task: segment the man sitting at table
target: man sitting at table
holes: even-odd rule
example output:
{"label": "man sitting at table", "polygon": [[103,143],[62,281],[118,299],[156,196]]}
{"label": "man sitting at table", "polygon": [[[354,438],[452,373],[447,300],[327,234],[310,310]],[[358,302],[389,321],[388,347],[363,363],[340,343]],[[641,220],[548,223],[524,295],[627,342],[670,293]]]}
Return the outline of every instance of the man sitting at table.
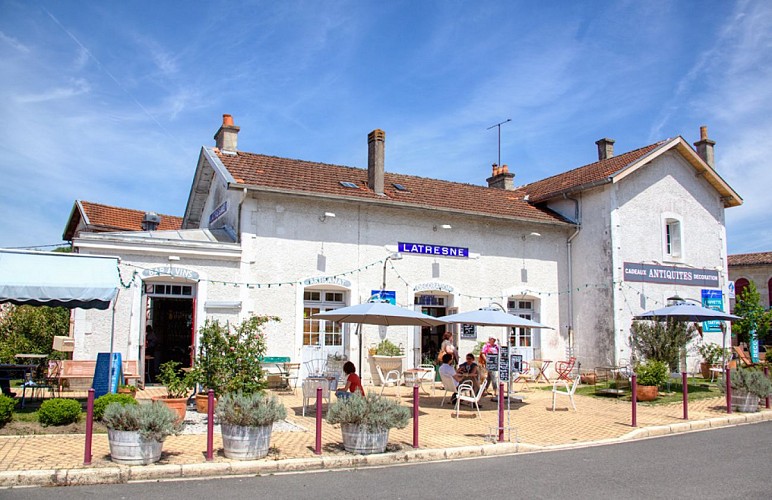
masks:
{"label": "man sitting at table", "polygon": [[[457,376],[455,368],[451,364],[453,360],[453,355],[449,353],[445,353],[441,359],[442,363],[439,369],[439,373],[441,377],[448,378],[452,380],[455,387],[457,388],[459,384],[460,379],[456,378]],[[455,404],[457,396],[454,392],[451,399],[451,403]]]}
{"label": "man sitting at table", "polygon": [[466,354],[466,361],[459,366],[453,378],[459,382],[462,382],[466,380],[471,380],[473,385],[474,393],[478,391],[480,385],[479,374],[479,369],[477,363],[475,363],[475,356],[471,353]]}

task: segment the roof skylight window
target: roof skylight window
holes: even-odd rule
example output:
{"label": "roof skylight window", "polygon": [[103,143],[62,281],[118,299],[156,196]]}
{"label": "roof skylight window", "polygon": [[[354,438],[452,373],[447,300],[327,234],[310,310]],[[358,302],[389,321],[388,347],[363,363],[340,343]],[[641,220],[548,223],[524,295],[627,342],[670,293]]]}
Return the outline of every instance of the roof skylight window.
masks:
{"label": "roof skylight window", "polygon": [[392,184],[397,191],[408,192],[409,190],[403,185],[398,183],[394,183]]}
{"label": "roof skylight window", "polygon": [[358,187],[355,183],[347,181],[339,181],[339,184],[344,187],[352,189],[358,189]]}

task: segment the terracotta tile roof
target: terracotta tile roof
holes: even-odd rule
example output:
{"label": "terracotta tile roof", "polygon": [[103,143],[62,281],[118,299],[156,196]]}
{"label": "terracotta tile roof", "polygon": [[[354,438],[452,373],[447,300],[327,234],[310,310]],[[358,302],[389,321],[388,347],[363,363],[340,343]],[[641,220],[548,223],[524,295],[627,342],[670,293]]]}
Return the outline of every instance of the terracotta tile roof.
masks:
{"label": "terracotta tile roof", "polygon": [[[550,210],[534,206],[523,200],[525,192],[520,189],[512,191],[385,172],[384,185],[384,196],[379,196],[367,187],[368,170],[364,169],[242,152],[233,155],[223,154],[215,149],[220,160],[239,184],[294,192],[363,199],[439,209],[556,223],[566,223],[565,219]],[[358,188],[348,188],[341,185],[341,181],[354,183]],[[402,184],[408,191],[399,191],[393,184]]]}
{"label": "terracotta tile roof", "polygon": [[[103,231],[142,231],[141,223],[145,212],[138,210],[116,207],[84,201],[80,201],[91,228]],[[158,230],[177,230],[181,229],[182,223],[182,218],[175,216],[159,214],[161,219]]]}
{"label": "terracotta tile roof", "polygon": [[521,187],[529,194],[531,202],[537,203],[567,193],[603,183],[612,175],[656,149],[666,141],[662,141],[616,156],[567,171]]}
{"label": "terracotta tile roof", "polygon": [[772,251],[770,252],[763,252],[743,254],[728,255],[728,263],[729,267],[736,266],[768,265],[772,263]]}

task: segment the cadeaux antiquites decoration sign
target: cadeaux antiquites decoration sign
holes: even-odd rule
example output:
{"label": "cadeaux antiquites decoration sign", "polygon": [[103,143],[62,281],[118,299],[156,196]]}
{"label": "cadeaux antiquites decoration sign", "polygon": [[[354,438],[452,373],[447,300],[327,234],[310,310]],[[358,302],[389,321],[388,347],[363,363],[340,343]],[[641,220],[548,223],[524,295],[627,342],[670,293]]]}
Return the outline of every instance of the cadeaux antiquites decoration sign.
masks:
{"label": "cadeaux antiquites decoration sign", "polygon": [[669,266],[624,262],[624,280],[630,282],[640,282],[666,284],[674,284],[688,286],[694,286],[719,288],[719,274],[717,270],[691,268],[676,266]]}

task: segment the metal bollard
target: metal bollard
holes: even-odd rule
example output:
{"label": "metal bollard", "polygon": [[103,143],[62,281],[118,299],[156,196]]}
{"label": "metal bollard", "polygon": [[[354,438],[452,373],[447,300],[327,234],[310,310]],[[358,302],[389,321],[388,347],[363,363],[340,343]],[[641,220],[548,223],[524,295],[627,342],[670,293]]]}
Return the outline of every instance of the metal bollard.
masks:
{"label": "metal bollard", "polygon": [[727,414],[732,414],[732,406],[731,402],[732,400],[731,377],[731,369],[727,366],[725,373],[726,396]]}
{"label": "metal bollard", "polygon": [[316,437],[314,453],[317,455],[321,455],[322,451],[322,391],[323,391],[321,387],[317,387],[316,396]]}
{"label": "metal bollard", "polygon": [[419,388],[416,384],[413,388],[413,448],[418,448],[419,446]]}
{"label": "metal bollard", "polygon": [[[768,394],[765,400],[765,405],[766,409],[770,409],[770,397]],[[767,378],[769,378],[769,369],[766,365],[764,368],[764,373]]]}
{"label": "metal bollard", "polygon": [[637,427],[637,377],[634,373],[631,380],[632,398],[632,422],[631,427]]}
{"label": "metal bollard", "polygon": [[505,384],[501,382],[499,383],[498,400],[498,442],[504,442],[504,390]]}
{"label": "metal bollard", "polygon": [[93,410],[95,391],[92,387],[88,392],[87,413],[84,458],[84,465],[91,465],[92,457],[92,446],[93,424]]}
{"label": "metal bollard", "polygon": [[207,428],[207,442],[206,461],[213,461],[213,445],[214,423],[214,391],[210,388],[208,391]]}
{"label": "metal bollard", "polygon": [[683,418],[688,421],[688,395],[687,376],[687,372],[682,372],[682,382],[683,404]]}

